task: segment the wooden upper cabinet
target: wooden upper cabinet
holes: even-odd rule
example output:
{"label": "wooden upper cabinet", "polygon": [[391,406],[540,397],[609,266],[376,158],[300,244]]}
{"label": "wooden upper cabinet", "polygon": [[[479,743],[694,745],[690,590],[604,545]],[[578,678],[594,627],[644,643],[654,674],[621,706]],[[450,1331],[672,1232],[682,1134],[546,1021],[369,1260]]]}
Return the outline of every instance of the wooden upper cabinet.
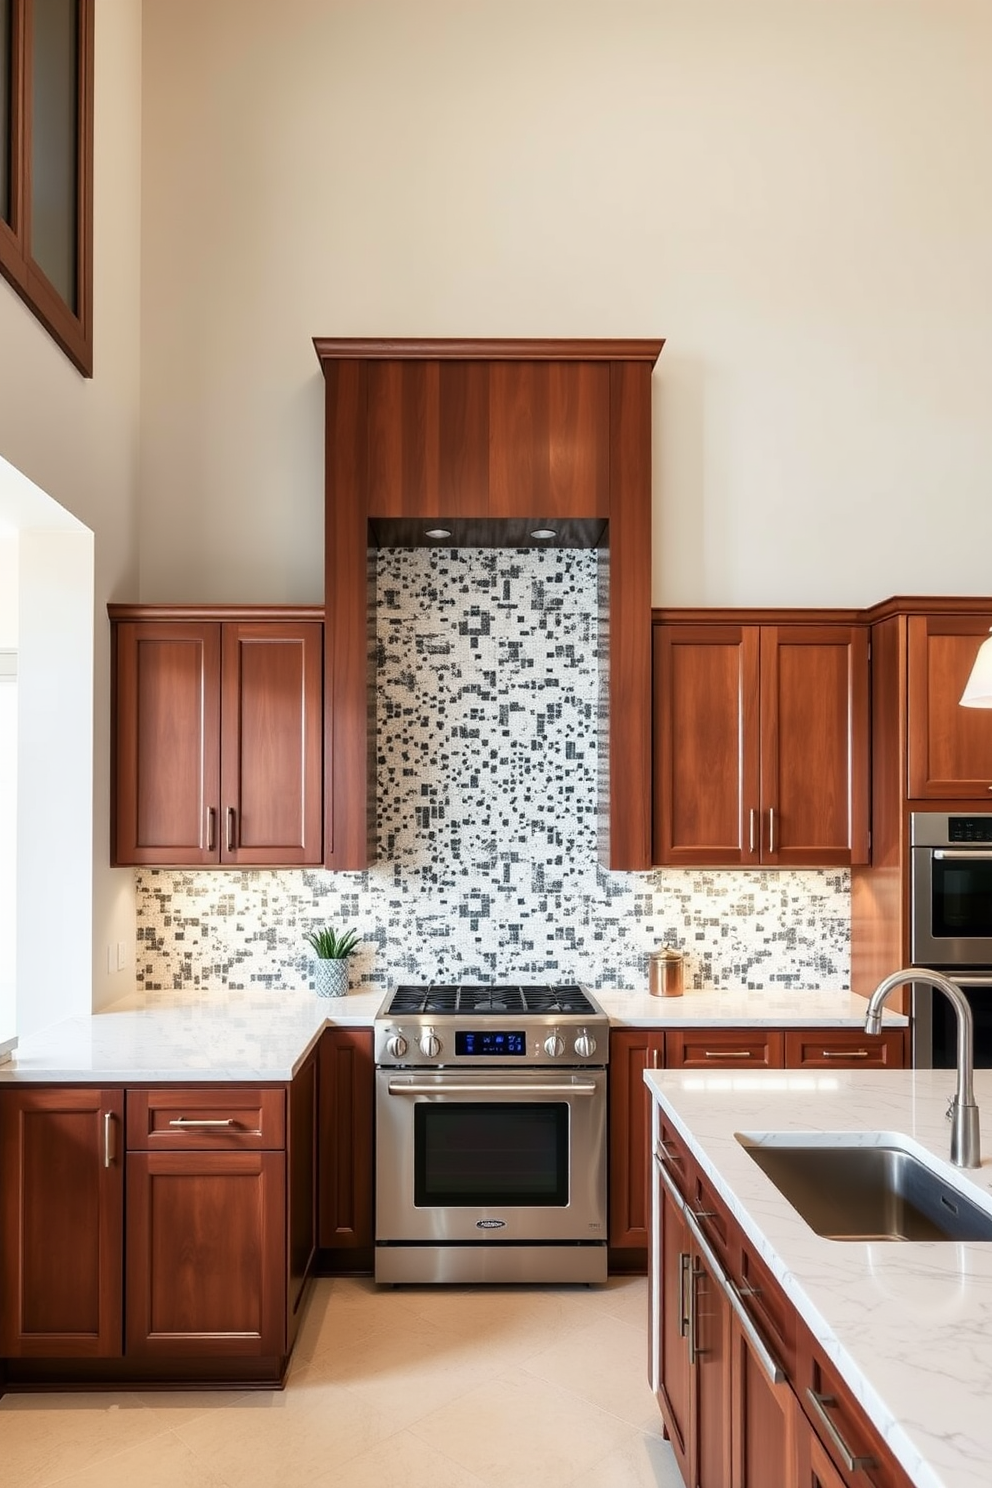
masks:
{"label": "wooden upper cabinet", "polygon": [[112,851],[115,864],[178,866],[242,865],[285,866],[320,863],[322,853],[322,623],[317,620],[171,618],[158,606],[154,618],[123,618],[139,614],[137,607],[111,606],[114,629],[114,759]]}
{"label": "wooden upper cabinet", "polygon": [[761,861],[786,866],[830,866],[866,862],[868,855],[868,776],[869,720],[868,639],[865,626],[808,625],[761,627]]}
{"label": "wooden upper cabinet", "polygon": [[959,701],[978,650],[992,626],[992,612],[963,614],[911,615],[908,620],[908,796],[912,799],[960,798],[988,804],[992,799],[992,710],[961,707]]}
{"label": "wooden upper cabinet", "polygon": [[868,649],[866,628],[855,625],[819,624],[752,625],[729,620],[725,623],[665,622],[655,626],[654,859],[657,864],[708,866],[828,866],[866,861],[868,849]]}
{"label": "wooden upper cabinet", "polygon": [[654,745],[654,862],[661,864],[723,865],[757,862],[757,842],[749,840],[750,810],[758,808],[760,775],[757,742],[759,635],[757,627],[738,624],[717,625],[663,624],[654,629],[655,740]]}
{"label": "wooden upper cabinet", "polygon": [[610,366],[600,362],[516,362],[383,360],[368,363],[368,494],[370,519],[439,518],[513,519],[607,517],[609,513],[610,467]]}

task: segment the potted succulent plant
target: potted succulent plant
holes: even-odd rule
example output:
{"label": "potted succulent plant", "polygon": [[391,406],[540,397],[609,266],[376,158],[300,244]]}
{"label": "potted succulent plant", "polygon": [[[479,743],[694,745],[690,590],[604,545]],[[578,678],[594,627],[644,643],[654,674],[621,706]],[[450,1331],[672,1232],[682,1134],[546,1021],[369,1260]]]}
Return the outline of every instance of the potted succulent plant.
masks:
{"label": "potted succulent plant", "polygon": [[359,933],[354,930],[338,933],[328,927],[318,931],[310,932],[305,937],[315,953],[314,984],[317,996],[342,996],[348,992],[348,974],[347,959],[359,943]]}

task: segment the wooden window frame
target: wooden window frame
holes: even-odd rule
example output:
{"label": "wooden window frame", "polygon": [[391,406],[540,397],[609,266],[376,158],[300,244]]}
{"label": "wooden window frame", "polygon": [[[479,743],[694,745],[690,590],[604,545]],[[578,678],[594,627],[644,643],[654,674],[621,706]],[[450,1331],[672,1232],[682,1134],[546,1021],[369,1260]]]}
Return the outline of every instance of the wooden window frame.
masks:
{"label": "wooden window frame", "polygon": [[31,250],[31,90],[34,0],[12,0],[10,130],[10,222],[0,219],[0,271],[84,377],[93,376],[93,322],[92,311],[94,0],[78,0],[78,42],[76,273],[78,310],[73,311],[34,260]]}

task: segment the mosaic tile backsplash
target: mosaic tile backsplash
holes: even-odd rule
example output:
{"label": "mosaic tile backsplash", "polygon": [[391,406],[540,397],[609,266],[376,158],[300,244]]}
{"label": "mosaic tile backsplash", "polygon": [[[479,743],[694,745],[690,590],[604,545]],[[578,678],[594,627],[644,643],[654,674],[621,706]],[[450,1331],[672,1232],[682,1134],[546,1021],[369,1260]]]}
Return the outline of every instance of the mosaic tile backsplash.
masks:
{"label": "mosaic tile backsplash", "polygon": [[598,677],[597,554],[587,550],[381,550],[376,557],[379,863],[367,872],[287,871],[142,871],[137,874],[138,981],[147,991],[220,987],[305,987],[312,973],[305,932],[326,925],[359,928],[364,942],[351,961],[351,985],[386,988],[402,980],[582,980],[594,987],[645,988],[647,953],[666,942],[685,950],[688,987],[849,987],[850,881],[846,870],[605,872],[597,863]]}

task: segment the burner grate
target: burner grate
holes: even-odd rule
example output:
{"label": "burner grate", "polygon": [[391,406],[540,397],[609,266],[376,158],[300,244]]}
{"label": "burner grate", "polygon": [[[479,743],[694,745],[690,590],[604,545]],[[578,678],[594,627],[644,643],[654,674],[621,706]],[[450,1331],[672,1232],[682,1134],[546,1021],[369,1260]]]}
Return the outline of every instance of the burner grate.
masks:
{"label": "burner grate", "polygon": [[512,1013],[594,1015],[595,1008],[581,988],[574,984],[552,985],[517,985],[430,984],[423,986],[403,986],[396,988],[387,1011],[390,1016],[427,1013],[488,1015]]}

